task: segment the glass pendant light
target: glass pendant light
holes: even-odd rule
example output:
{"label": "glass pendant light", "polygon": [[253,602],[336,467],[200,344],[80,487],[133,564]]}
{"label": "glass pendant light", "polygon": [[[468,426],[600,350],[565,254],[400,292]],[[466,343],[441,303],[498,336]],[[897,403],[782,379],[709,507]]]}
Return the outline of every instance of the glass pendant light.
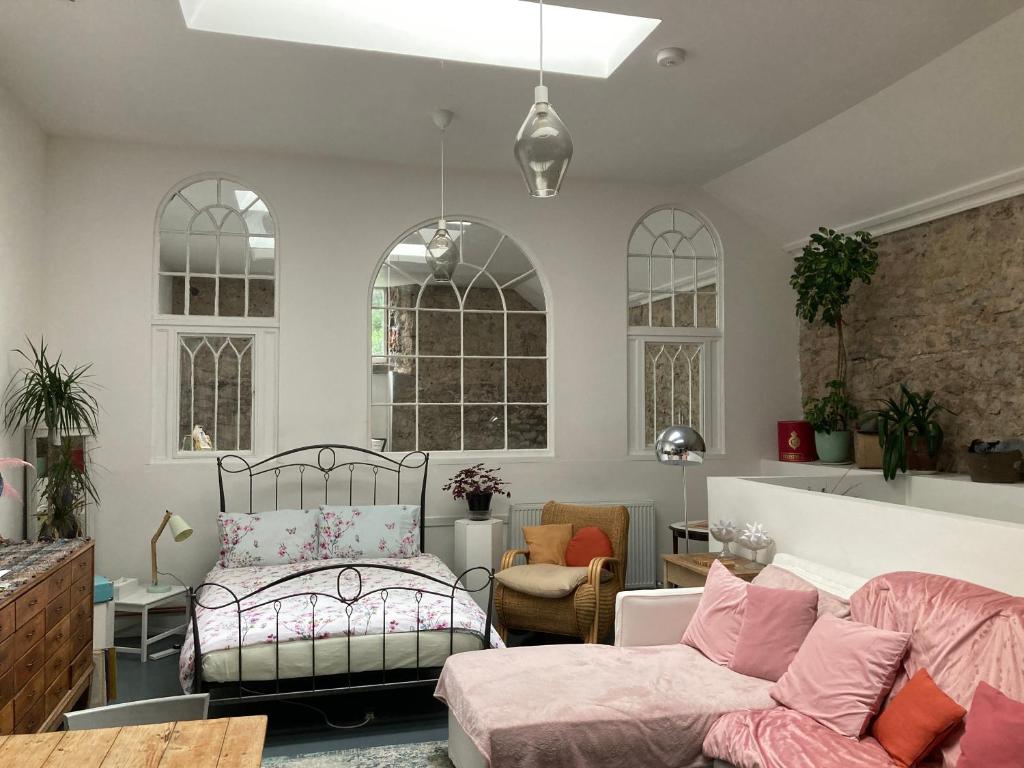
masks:
{"label": "glass pendant light", "polygon": [[434,123],[441,130],[441,212],[437,230],[427,246],[426,262],[435,281],[440,282],[450,282],[455,269],[459,262],[459,254],[456,245],[447,228],[447,224],[444,217],[444,178],[445,156],[445,133],[453,117],[451,110],[439,109],[432,114]]}
{"label": "glass pendant light", "polygon": [[573,154],[573,145],[568,130],[549,102],[548,91],[543,82],[543,0],[539,1],[540,26],[539,84],[535,89],[535,102],[520,129],[516,139],[514,150],[530,195],[536,198],[549,198],[557,195]]}

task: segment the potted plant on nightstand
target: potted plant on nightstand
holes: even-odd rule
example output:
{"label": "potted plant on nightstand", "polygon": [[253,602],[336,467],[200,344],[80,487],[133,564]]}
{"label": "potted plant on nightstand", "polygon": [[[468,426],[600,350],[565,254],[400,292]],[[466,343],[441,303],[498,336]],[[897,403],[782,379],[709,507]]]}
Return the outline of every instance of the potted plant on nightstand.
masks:
{"label": "potted plant on nightstand", "polygon": [[507,483],[496,474],[501,468],[485,468],[484,464],[480,463],[461,470],[449,479],[442,489],[451,492],[454,500],[467,500],[470,520],[487,520],[490,516],[490,504],[494,494],[510,497]]}
{"label": "potted plant on nightstand", "polygon": [[901,384],[898,399],[890,398],[883,401],[883,407],[877,411],[879,440],[882,450],[882,466],[884,479],[892,480],[898,471],[917,470],[936,471],[938,462],[938,455],[943,443],[944,433],[935,416],[941,411],[954,413],[933,401],[933,392],[916,393],[910,390],[905,384]]}
{"label": "potted plant on nightstand", "polygon": [[819,459],[826,463],[846,463],[850,461],[852,450],[852,433],[849,426],[857,419],[858,411],[848,397],[844,382],[838,379],[828,382],[827,393],[823,398],[809,398],[804,402],[805,417],[815,431],[815,446]]}

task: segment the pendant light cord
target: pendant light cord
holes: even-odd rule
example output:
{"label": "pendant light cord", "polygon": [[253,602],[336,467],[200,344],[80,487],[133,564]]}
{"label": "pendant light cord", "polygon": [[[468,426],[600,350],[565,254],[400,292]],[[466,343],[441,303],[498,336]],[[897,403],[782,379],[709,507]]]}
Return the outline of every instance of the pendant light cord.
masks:
{"label": "pendant light cord", "polygon": [[440,204],[441,212],[440,218],[443,222],[444,219],[445,181],[445,137],[446,129],[441,129],[441,206]]}
{"label": "pendant light cord", "polygon": [[544,9],[543,0],[539,0],[539,38],[540,42],[539,63],[539,85],[544,86],[544,30],[543,17]]}

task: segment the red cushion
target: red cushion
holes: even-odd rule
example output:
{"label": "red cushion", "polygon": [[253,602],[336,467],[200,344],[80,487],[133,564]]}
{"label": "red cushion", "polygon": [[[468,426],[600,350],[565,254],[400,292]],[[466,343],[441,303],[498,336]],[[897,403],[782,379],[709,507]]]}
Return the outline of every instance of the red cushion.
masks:
{"label": "red cushion", "polygon": [[964,717],[966,710],[942,691],[934,682],[928,672],[922,667],[892,699],[872,725],[871,733],[889,754],[900,763],[911,767],[915,766],[941,744]]}
{"label": "red cushion", "polygon": [[961,755],[956,768],[993,768],[997,766],[1020,765],[1021,755],[1024,755],[1024,703],[1010,698],[985,682],[980,682],[976,691],[966,719],[966,731],[960,743]]}
{"label": "red cushion", "polygon": [[588,567],[592,559],[602,557],[613,557],[614,553],[611,541],[605,532],[599,528],[594,526],[581,528],[570,540],[565,552],[565,565],[573,567]]}

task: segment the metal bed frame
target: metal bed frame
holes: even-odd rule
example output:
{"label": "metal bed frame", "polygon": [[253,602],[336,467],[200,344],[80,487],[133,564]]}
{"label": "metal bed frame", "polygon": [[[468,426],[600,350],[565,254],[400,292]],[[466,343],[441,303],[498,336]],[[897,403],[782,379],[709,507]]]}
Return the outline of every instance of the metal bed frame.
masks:
{"label": "metal bed frame", "polygon": [[[477,637],[482,649],[490,647],[493,609],[494,571],[484,567],[466,569],[453,583],[381,560],[374,562],[314,566],[286,576],[241,596],[217,582],[207,582],[188,590],[194,647],[193,692],[210,692],[212,705],[261,702],[348,693],[399,690],[435,684],[441,667],[421,667],[419,609],[424,595],[433,595],[449,602],[449,624],[447,630],[421,630],[430,633],[448,632],[449,656],[454,653],[455,633]],[[429,454],[419,451],[394,458],[362,448],[336,444],[321,444],[292,449],[253,463],[234,453],[217,458],[220,511],[226,512],[225,478],[237,474],[247,481],[249,514],[253,512],[254,483],[260,478],[273,481],[274,510],[278,509],[282,493],[282,477],[298,475],[299,508],[306,508],[306,472],[322,476],[323,504],[329,503],[332,473],[347,470],[347,504],[355,504],[356,473],[372,488],[370,503],[377,504],[380,480],[393,477],[395,484],[395,504],[402,504],[402,475],[422,470],[422,479],[419,484],[420,552],[425,550],[425,500]],[[381,633],[381,670],[366,672],[351,672],[351,620],[354,603],[378,595],[382,605],[382,629],[387,627],[386,611],[389,592],[413,592],[417,607],[416,666],[387,668],[387,631]],[[202,676],[202,651],[196,609],[233,611],[237,618],[237,680],[225,683],[207,683]],[[280,678],[279,619],[283,601],[303,598],[308,602],[310,613],[311,678]],[[274,651],[275,673],[272,680],[246,681],[243,671],[243,618],[248,612],[271,605],[275,613]],[[316,608],[319,600],[330,600],[343,606],[348,622],[346,636],[347,671],[340,674],[316,675]],[[482,633],[454,628],[454,605],[457,594],[487,590],[486,622]],[[285,596],[262,597],[268,590],[315,573],[335,573],[333,591],[309,591],[309,587]],[[384,587],[363,592],[363,573],[386,572],[416,576],[424,585]],[[466,587],[466,576],[485,580],[478,588]],[[355,585],[347,594],[343,582]],[[221,602],[215,602],[214,594],[225,595]]]}

